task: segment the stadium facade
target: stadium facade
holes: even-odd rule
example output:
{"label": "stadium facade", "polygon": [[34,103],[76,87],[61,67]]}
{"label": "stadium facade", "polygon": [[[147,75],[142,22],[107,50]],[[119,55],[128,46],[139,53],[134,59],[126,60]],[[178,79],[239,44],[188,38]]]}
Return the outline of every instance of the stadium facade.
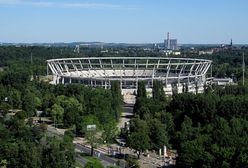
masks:
{"label": "stadium facade", "polygon": [[183,91],[187,85],[187,91],[195,93],[196,92],[201,93],[204,89],[204,85],[207,81],[207,73],[211,65],[212,61],[203,59],[181,58],[153,57],[89,57],[85,58],[67,58],[46,60],[53,77],[52,84],[80,83],[92,87],[101,87],[107,89],[111,87],[111,81],[116,80],[120,81],[121,88],[123,94],[131,94],[136,92],[138,87],[138,81],[145,81],[148,93],[151,93],[153,85],[153,81],[156,80],[162,81],[165,93],[169,95],[175,91],[179,93]]}

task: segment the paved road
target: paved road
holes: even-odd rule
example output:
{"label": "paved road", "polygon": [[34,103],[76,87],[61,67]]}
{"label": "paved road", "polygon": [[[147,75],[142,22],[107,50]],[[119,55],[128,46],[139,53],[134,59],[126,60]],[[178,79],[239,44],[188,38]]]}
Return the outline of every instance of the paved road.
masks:
{"label": "paved road", "polygon": [[[105,166],[113,165],[117,165],[116,164],[118,160],[115,159],[110,157],[103,153],[98,151],[94,150],[94,156],[98,158],[103,161],[105,162],[103,162]],[[90,148],[77,144],[75,144],[75,148],[78,150],[88,154],[92,153],[91,152]],[[120,163],[119,167],[124,168],[125,168],[125,163],[124,161],[120,161]],[[100,152],[100,156],[98,156],[99,154]]]}
{"label": "paved road", "polygon": [[[129,122],[130,120],[133,116],[133,104],[124,104],[123,108],[123,112],[119,123],[118,126],[119,128],[123,128],[125,124],[125,122]],[[116,165],[116,164],[118,161],[118,160],[111,157],[99,151],[95,150],[94,151],[94,156],[98,158],[103,161],[104,166]],[[75,148],[80,151],[85,153],[90,154],[91,152],[90,148],[77,144],[75,144]],[[61,134],[59,131],[52,127],[48,127],[47,132],[47,133],[51,133],[49,134],[60,136]],[[80,156],[76,157],[76,159],[83,165],[85,165],[87,162],[87,160]],[[119,167],[124,168],[125,168],[125,161],[119,161],[119,165]],[[98,156],[99,154],[100,152],[100,156]]]}

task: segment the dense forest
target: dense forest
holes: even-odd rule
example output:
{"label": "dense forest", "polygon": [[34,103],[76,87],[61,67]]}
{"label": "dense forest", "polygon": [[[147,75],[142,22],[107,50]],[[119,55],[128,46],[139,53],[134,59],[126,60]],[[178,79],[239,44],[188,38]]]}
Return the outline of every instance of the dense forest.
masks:
{"label": "dense forest", "polygon": [[136,116],[131,123],[130,131],[125,132],[124,135],[128,138],[129,146],[143,153],[147,149],[153,149],[157,150],[161,148],[165,145],[170,148],[177,149],[178,153],[176,167],[235,167],[239,168],[248,166],[248,117],[247,112],[248,106],[248,90],[246,86],[227,86],[224,88],[216,88],[203,94],[194,94],[190,93],[174,94],[171,98],[165,97],[164,92],[161,91],[162,88],[160,82],[155,82],[154,85],[152,98],[147,98],[144,87],[144,83],[140,82],[134,111]]}
{"label": "dense forest", "polygon": [[[247,48],[243,48],[241,49],[224,49],[217,51],[213,52],[213,54],[211,55],[206,54],[204,55],[200,55],[199,57],[198,53],[192,53],[188,51],[185,51],[184,53],[186,57],[197,58],[201,57],[199,58],[209,59],[213,61],[212,71],[213,73],[213,77],[222,77],[220,78],[228,77],[232,78],[236,81],[237,81],[241,80],[242,76],[242,65],[243,53],[244,55],[244,60],[247,64],[248,62],[248,50]],[[246,73],[245,76],[248,77],[248,73]],[[247,65],[246,67],[246,72],[247,70]]]}
{"label": "dense forest", "polygon": [[[31,82],[23,79],[17,80],[6,80],[10,74],[7,73],[1,77],[0,92],[0,99],[1,97],[0,110],[1,114],[0,121],[0,142],[0,160],[7,162],[8,167],[62,167],[73,167],[75,160],[74,146],[72,144],[72,140],[71,136],[65,137],[63,139],[50,137],[46,134],[46,124],[37,125],[32,122],[32,117],[37,115],[36,111],[43,111],[42,116],[51,118],[56,127],[67,128],[71,129],[75,135],[84,135],[85,133],[87,124],[95,124],[104,134],[102,141],[110,143],[115,136],[113,132],[116,128],[116,124],[120,116],[122,99],[118,89],[119,85],[117,82],[113,82],[111,90],[106,90],[98,88],[92,89],[86,87],[82,85],[58,85],[54,86],[46,83],[34,81]],[[8,115],[11,109],[17,109],[21,110],[12,117]]]}
{"label": "dense forest", "polygon": [[[85,136],[86,132],[86,126],[89,124],[95,124],[97,128],[102,134],[102,140],[109,144],[115,136],[116,124],[120,117],[122,100],[120,93],[119,83],[114,81],[110,90],[98,88],[92,89],[82,85],[77,84],[67,85],[51,85],[36,78],[32,78],[39,64],[34,62],[32,63],[26,61],[25,53],[25,49],[7,47],[8,49],[1,50],[1,54],[6,51],[6,55],[1,55],[1,63],[3,68],[0,72],[0,158],[1,166],[14,167],[75,167],[75,158],[74,145],[72,144],[73,136]],[[45,117],[50,119],[53,123],[55,127],[65,128],[71,130],[62,137],[52,136],[47,131],[47,123],[37,124],[33,122],[32,117],[38,116],[37,111],[42,111],[40,117]],[[45,62],[42,59],[42,54],[47,55],[40,49],[41,54],[39,58],[41,67],[45,66]],[[10,115],[12,111],[15,115]]]}

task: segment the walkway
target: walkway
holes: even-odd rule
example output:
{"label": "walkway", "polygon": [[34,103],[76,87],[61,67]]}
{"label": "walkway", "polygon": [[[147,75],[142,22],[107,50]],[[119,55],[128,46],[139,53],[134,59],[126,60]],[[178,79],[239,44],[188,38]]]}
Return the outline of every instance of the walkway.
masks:
{"label": "walkway", "polygon": [[123,108],[123,111],[121,115],[120,122],[119,120],[118,127],[119,129],[124,128],[126,122],[127,124],[133,116],[133,110],[134,104],[124,104],[122,110]]}

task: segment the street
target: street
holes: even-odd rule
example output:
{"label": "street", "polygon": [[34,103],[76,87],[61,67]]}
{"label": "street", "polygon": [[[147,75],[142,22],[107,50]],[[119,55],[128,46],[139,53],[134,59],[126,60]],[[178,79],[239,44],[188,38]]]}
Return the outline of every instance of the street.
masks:
{"label": "street", "polygon": [[[102,160],[102,164],[106,167],[107,166],[114,166],[112,165],[118,166],[122,168],[125,168],[125,161],[122,161],[111,157],[101,151],[97,150],[99,149],[94,149],[94,157],[98,158],[98,159]],[[130,121],[130,120],[133,116],[133,104],[124,104],[123,107],[123,112],[119,121],[118,126],[119,129],[124,127],[125,123]],[[90,156],[91,151],[92,150],[88,147],[75,143],[75,149],[80,152],[83,153],[89,154]],[[64,135],[58,130],[51,126],[48,126],[47,133],[54,135]],[[86,165],[87,161],[87,159],[86,159],[81,156],[77,156],[76,158],[83,166]]]}
{"label": "street", "polygon": [[[103,161],[104,166],[116,165],[117,167],[117,164],[118,160],[110,157],[98,150],[94,150],[94,157],[98,158]],[[91,151],[91,149],[85,146],[79,145],[80,144],[75,144],[75,149],[77,149],[77,150],[90,155]],[[119,165],[118,166],[122,168],[125,168],[125,162],[123,161],[119,161]],[[80,163],[85,164],[85,159],[84,159],[81,157],[77,157],[77,159],[80,158]],[[100,152],[100,156],[99,154]]]}

